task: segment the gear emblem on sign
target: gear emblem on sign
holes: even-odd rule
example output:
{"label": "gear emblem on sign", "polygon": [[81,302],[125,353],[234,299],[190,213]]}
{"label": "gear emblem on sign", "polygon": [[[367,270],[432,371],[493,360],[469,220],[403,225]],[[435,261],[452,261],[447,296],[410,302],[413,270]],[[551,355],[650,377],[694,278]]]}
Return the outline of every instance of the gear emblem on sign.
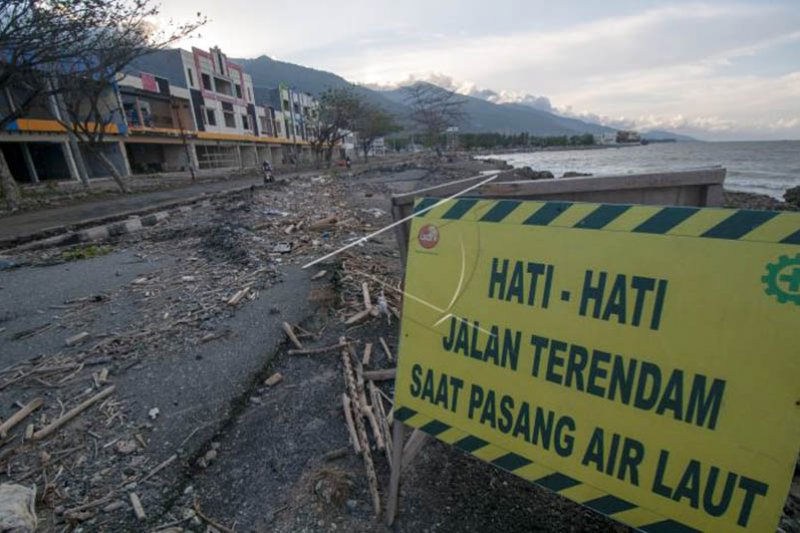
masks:
{"label": "gear emblem on sign", "polygon": [[793,257],[786,255],[780,257],[776,263],[767,263],[767,273],[761,278],[765,286],[765,291],[767,295],[773,296],[781,303],[786,303],[791,302],[800,306],[800,252]]}

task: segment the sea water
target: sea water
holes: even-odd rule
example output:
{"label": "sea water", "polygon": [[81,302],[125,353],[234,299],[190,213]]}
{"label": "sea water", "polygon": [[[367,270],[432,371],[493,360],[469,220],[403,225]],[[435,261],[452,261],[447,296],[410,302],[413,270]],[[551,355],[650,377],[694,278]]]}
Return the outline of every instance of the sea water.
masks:
{"label": "sea water", "polygon": [[786,189],[800,185],[800,141],[760,141],[756,142],[693,142],[659,143],[603,149],[548,151],[494,155],[486,156],[505,160],[514,167],[528,166],[535,170],[550,170],[557,178],[570,171],[588,173],[595,175],[628,174],[656,171],[688,169],[719,165],[727,169],[725,188],[729,190],[762,194],[781,199]]}

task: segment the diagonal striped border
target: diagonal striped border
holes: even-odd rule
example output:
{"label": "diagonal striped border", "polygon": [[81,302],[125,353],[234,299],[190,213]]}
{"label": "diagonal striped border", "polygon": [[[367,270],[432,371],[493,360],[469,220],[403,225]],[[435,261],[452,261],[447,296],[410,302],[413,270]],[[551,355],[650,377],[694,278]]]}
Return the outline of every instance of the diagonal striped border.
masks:
{"label": "diagonal striped border", "polygon": [[433,219],[452,220],[472,219],[480,222],[597,230],[715,239],[800,245],[800,213],[772,211],[744,210],[713,208],[638,206],[621,204],[600,204],[553,201],[488,200],[475,198],[463,198],[448,200],[431,212],[420,212],[437,203],[439,199],[426,197],[417,200],[414,209],[415,216]]}
{"label": "diagonal striped border", "polygon": [[416,428],[481,460],[576,502],[586,507],[642,532],[649,533],[699,533],[699,530],[656,514],[649,510],[585,484],[570,476],[535,463],[526,457],[510,452],[479,437],[466,433],[459,429],[402,405],[396,409],[395,418],[407,425]]}

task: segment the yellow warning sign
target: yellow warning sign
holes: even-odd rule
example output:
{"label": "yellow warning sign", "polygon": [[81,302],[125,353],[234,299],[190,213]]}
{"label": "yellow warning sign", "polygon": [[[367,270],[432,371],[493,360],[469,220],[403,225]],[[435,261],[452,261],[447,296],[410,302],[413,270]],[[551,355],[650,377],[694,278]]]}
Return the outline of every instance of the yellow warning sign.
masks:
{"label": "yellow warning sign", "polygon": [[789,488],[800,439],[800,214],[761,211],[464,199],[445,201],[419,200],[409,240],[395,407],[396,418],[497,466],[643,531],[774,531]]}

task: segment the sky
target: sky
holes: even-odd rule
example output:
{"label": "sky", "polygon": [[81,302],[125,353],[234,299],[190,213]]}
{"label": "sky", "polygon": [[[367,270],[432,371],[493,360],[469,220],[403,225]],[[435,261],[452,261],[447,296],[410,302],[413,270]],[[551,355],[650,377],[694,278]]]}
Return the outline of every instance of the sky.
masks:
{"label": "sky", "polygon": [[261,55],[333,72],[355,83],[390,86],[417,79],[428,80],[469,95],[488,89],[494,101],[525,101],[540,108],[613,126],[643,130],[662,129],[688,134],[707,140],[800,139],[800,0],[703,1],[656,0],[528,1],[487,0],[324,1],[245,0],[162,0],[161,22],[188,19],[198,10],[211,19],[198,35],[181,43],[183,47],[219,45],[230,57],[255,57]]}

